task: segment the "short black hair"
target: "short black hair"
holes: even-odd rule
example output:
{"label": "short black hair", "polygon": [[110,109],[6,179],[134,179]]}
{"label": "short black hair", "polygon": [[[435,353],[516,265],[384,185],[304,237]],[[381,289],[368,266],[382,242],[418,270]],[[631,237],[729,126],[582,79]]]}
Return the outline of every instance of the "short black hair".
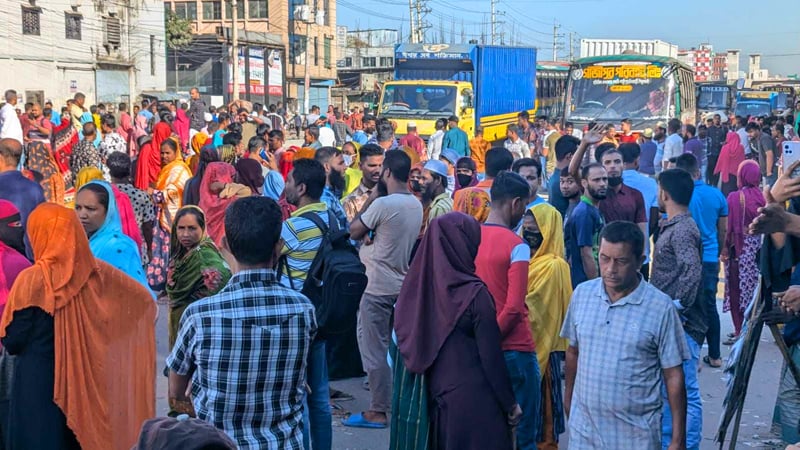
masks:
{"label": "short black hair", "polygon": [[314,155],[314,159],[322,164],[329,163],[330,159],[337,155],[341,155],[342,151],[334,147],[330,146],[323,146],[316,151]]}
{"label": "short black hair", "polygon": [[307,127],[306,132],[316,139],[318,139],[320,134],[319,126],[315,125],[311,125]]}
{"label": "short black hair", "polygon": [[302,184],[306,186],[306,194],[310,199],[318,200],[321,196],[325,187],[327,178],[323,165],[317,160],[306,158],[294,161],[294,166],[291,173],[294,181],[295,186]]}
{"label": "short black hair", "polygon": [[403,150],[391,150],[384,153],[386,154],[383,162],[383,169],[388,169],[395,180],[405,183],[407,182],[411,168],[411,159]]}
{"label": "short black hair", "polygon": [[0,141],[0,157],[5,161],[6,165],[15,166],[19,165],[23,150],[22,144],[18,141],[12,138],[6,138],[1,140]]}
{"label": "short black hair", "polygon": [[361,161],[365,161],[367,157],[376,156],[383,156],[384,152],[383,148],[382,148],[376,144],[367,144],[358,149],[359,157]]}
{"label": "short black hair", "polygon": [[231,117],[230,116],[227,112],[222,112],[217,115],[218,123],[221,123],[225,121],[230,121]]}
{"label": "short black hair", "polygon": [[626,221],[612,221],[603,228],[600,234],[600,240],[615,244],[623,243],[631,246],[634,258],[641,258],[644,253],[644,236],[638,226],[632,222]]}
{"label": "short black hair", "polygon": [[530,187],[525,179],[517,173],[506,170],[503,170],[498,173],[493,182],[490,192],[490,196],[493,203],[501,204],[509,201],[515,198],[523,198],[526,202],[530,194]]}
{"label": "short black hair", "polygon": [[83,123],[82,129],[83,135],[86,136],[91,136],[95,135],[96,131],[96,127],[94,123],[92,122],[88,122],[84,124]]}
{"label": "short black hair", "polygon": [[106,164],[109,170],[111,177],[121,179],[129,177],[131,173],[131,158],[126,152],[112,152],[107,158]]}
{"label": "short black hair", "polygon": [[595,149],[595,160],[600,162],[604,153],[612,149],[616,149],[618,147],[614,143],[606,142],[607,143],[602,143],[598,145]]}
{"label": "short black hair", "polygon": [[513,162],[511,170],[518,174],[522,167],[535,167],[537,170],[537,176],[540,177],[542,176],[542,166],[540,161],[534,158],[521,158]]}
{"label": "short black hair", "polygon": [[692,176],[698,171],[699,165],[697,159],[693,154],[689,153],[684,153],[676,158],[675,164],[677,169],[681,169],[687,172]]}
{"label": "short black hair", "polygon": [[748,132],[750,131],[761,130],[761,127],[755,122],[750,122],[745,126],[745,130]]}
{"label": "short black hair", "polygon": [[668,193],[671,199],[680,205],[688,207],[692,198],[694,186],[694,181],[691,175],[686,171],[679,168],[674,169],[669,169],[661,172],[658,177],[658,183],[661,189]]}
{"label": "short black hair", "polygon": [[580,139],[570,135],[564,135],[557,140],[555,146],[555,154],[557,161],[563,161],[567,156],[575,153],[580,144]]}
{"label": "short black hair", "polygon": [[681,128],[681,121],[678,119],[671,119],[668,121],[667,128],[669,133],[677,133]]}
{"label": "short black hair", "polygon": [[376,117],[374,115],[370,114],[365,114],[363,117],[362,121],[365,122],[376,121]]}
{"label": "short black hair", "polygon": [[376,133],[376,138],[377,142],[386,142],[391,141],[394,137],[394,130],[391,124],[387,123],[382,123],[377,126]]}
{"label": "short black hair", "polygon": [[243,131],[242,124],[237,122],[231,122],[227,127],[228,134],[229,133],[237,133],[242,134]]}
{"label": "short black hair", "polygon": [[266,145],[266,141],[262,138],[258,136],[254,136],[249,139],[248,145],[248,150],[251,154],[257,152],[261,149]]}
{"label": "short black hair", "polygon": [[587,179],[589,173],[591,169],[598,168],[605,170],[604,166],[598,162],[594,162],[582,167],[581,170],[581,179]]}
{"label": "short black hair", "polygon": [[529,114],[527,110],[524,110],[517,114],[518,119],[519,118],[523,118],[526,120],[530,119],[529,118]]}
{"label": "short black hair", "polygon": [[235,200],[225,211],[225,234],[228,247],[237,261],[252,265],[269,263],[273,258],[273,250],[280,237],[282,226],[282,218],[281,209],[275,201],[267,197],[259,196],[253,196]]}
{"label": "short black hair", "polygon": [[116,129],[116,119],[113,114],[106,114],[104,115],[103,115],[101,120],[101,124],[109,127],[113,129]]}
{"label": "short black hair", "polygon": [[235,147],[241,143],[242,139],[242,135],[237,132],[232,131],[225,134],[222,138],[222,145],[231,145]]}
{"label": "short black hair", "polygon": [[261,123],[263,124],[258,124],[256,128],[256,135],[260,137],[262,137],[266,135],[270,130],[270,125],[266,123]]}
{"label": "short black hair", "polygon": [[495,147],[487,151],[485,158],[486,175],[490,177],[496,177],[501,170],[510,170],[514,160],[512,153],[507,149],[503,147]]}
{"label": "short black hair", "polygon": [[271,130],[269,133],[269,138],[276,138],[276,137],[282,140],[284,140],[284,133],[280,130]]}
{"label": "short black hair", "polygon": [[639,144],[633,143],[623,143],[618,147],[618,151],[621,153],[624,164],[630,164],[634,162],[639,157],[641,153],[641,149]]}
{"label": "short black hair", "polygon": [[695,126],[690,124],[686,124],[688,125],[685,125],[685,132],[692,135],[692,136],[696,136],[696,133],[697,131]]}

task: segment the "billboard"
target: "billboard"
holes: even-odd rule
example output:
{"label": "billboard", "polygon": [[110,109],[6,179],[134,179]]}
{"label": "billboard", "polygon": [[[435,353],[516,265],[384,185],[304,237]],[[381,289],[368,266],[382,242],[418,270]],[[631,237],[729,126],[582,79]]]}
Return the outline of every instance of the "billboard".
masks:
{"label": "billboard", "polygon": [[[266,75],[264,57],[265,52],[263,48],[247,48],[247,58],[245,55],[245,48],[240,48],[238,53],[239,91],[240,96],[247,93],[247,76],[249,73],[249,91],[251,95],[260,95],[262,96],[266,94]],[[232,63],[228,63],[228,93],[233,93],[233,70]]]}
{"label": "billboard", "polygon": [[268,96],[282,97],[283,93],[283,79],[282,56],[282,50],[274,49],[269,51],[269,55],[267,59],[268,69]]}

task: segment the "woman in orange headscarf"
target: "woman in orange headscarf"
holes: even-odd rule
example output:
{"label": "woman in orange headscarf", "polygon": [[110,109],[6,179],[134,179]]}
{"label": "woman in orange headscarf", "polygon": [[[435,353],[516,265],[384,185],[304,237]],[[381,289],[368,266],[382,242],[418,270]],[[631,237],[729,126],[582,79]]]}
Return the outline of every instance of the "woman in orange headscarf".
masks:
{"label": "woman in orange headscarf", "polygon": [[155,414],[155,355],[154,322],[157,308],[146,288],[108,264],[93,257],[84,231],[74,211],[59,205],[45,203],[36,208],[28,219],[27,230],[35,258],[35,265],[20,273],[10,293],[0,325],[0,337],[5,348],[17,356],[9,419],[9,435],[5,437],[10,448],[48,449],[53,448],[114,449],[129,448],[136,442],[141,423]]}
{"label": "woman in orange headscarf", "polygon": [[169,138],[162,143],[160,148],[162,168],[153,193],[154,202],[157,208],[158,226],[155,227],[152,248],[152,258],[147,268],[147,279],[152,289],[158,292],[163,289],[166,279],[170,245],[170,235],[173,219],[183,204],[183,194],[185,185],[192,175],[190,170],[183,160],[177,138]]}

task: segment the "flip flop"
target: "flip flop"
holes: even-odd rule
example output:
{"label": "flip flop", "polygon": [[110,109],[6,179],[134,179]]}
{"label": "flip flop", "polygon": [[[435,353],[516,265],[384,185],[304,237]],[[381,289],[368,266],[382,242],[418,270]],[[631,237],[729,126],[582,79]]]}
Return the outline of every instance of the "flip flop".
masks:
{"label": "flip flop", "polygon": [[721,359],[720,362],[716,363],[712,363],[712,361],[708,355],[707,355],[703,357],[703,362],[710,366],[711,367],[716,368],[720,368],[722,365]]}
{"label": "flip flop", "polygon": [[387,428],[387,424],[385,423],[372,422],[368,421],[363,417],[362,413],[356,413],[341,422],[343,425],[349,427],[358,428],[379,429],[383,429]]}

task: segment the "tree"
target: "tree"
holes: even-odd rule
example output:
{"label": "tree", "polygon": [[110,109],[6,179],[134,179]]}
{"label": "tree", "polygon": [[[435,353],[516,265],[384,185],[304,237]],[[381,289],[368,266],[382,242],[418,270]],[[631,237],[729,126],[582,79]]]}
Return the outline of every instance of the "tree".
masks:
{"label": "tree", "polygon": [[189,46],[192,42],[193,38],[191,23],[189,20],[178,17],[175,13],[170,11],[168,14],[165,25],[166,41],[169,48],[173,50],[175,66],[175,90],[179,91],[178,58],[178,51]]}

